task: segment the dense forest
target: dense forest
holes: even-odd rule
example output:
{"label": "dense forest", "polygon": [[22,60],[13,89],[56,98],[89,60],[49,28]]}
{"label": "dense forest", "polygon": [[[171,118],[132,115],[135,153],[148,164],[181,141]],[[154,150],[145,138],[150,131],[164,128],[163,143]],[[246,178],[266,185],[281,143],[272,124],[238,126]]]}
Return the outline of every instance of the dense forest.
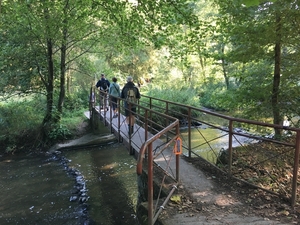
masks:
{"label": "dense forest", "polygon": [[[65,136],[70,132],[69,126],[88,107],[88,96],[90,87],[94,85],[103,72],[109,80],[116,76],[122,87],[128,74],[142,85],[143,94],[169,99],[170,92],[177,102],[185,102],[188,95],[190,105],[199,107],[203,106],[220,111],[230,111],[232,115],[282,125],[285,118],[292,121],[292,126],[299,127],[299,120],[291,120],[300,115],[300,78],[299,74],[300,36],[300,13],[298,0],[173,0],[84,0],[0,0],[0,126],[0,141],[6,143],[6,151],[12,151],[16,139],[34,129],[43,142]],[[279,131],[275,131],[275,135],[280,135]]]}

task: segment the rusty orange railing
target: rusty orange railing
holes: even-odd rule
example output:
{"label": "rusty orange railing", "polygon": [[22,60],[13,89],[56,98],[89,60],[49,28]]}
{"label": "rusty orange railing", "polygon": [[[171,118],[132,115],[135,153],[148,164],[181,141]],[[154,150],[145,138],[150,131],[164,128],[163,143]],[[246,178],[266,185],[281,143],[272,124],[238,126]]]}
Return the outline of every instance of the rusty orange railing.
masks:
{"label": "rusty orange railing", "polygon": [[[99,104],[95,106],[99,109],[103,108],[100,114],[100,118],[105,124],[111,128],[111,131],[115,133],[119,141],[128,144],[130,154],[138,153],[137,160],[137,172],[140,176],[142,173],[143,164],[144,160],[148,161],[146,170],[148,177],[148,181],[147,185],[148,191],[148,224],[154,224],[161,212],[161,208],[154,207],[153,202],[153,165],[156,164],[156,160],[162,155],[168,150],[168,155],[172,146],[176,144],[176,140],[180,137],[179,128],[179,120],[175,118],[165,114],[145,107],[141,104],[137,104],[137,111],[135,115],[136,119],[137,129],[132,135],[128,135],[126,128],[125,117],[121,116],[124,111],[121,98],[118,98],[119,112],[118,119],[112,121],[112,110],[109,110],[109,115],[107,115],[107,109],[110,105],[110,99],[107,98],[107,94],[101,91],[95,95],[92,91],[90,95],[97,96],[98,101],[95,101]],[[165,162],[166,168],[163,168],[175,182],[177,184],[179,180],[179,164],[180,154],[174,154],[171,150],[171,154],[175,156],[175,175],[173,176],[173,172],[169,164],[174,162]],[[168,200],[177,187],[174,184],[167,197]],[[99,101],[100,97],[102,99],[107,99],[107,101]],[[160,166],[164,164],[160,161]],[[160,186],[162,186],[164,181],[162,181]],[[89,103],[92,107],[92,102]]]}
{"label": "rusty orange railing", "polygon": [[[140,126],[145,128],[145,135],[142,139],[143,144],[141,148],[137,167],[138,173],[140,170],[142,155],[156,152],[155,148],[149,151],[152,140],[156,139],[165,140],[164,145],[167,146],[169,141],[178,136],[182,139],[182,148],[183,154],[189,157],[199,158],[203,159],[220,170],[235,178],[267,191],[281,196],[290,200],[291,205],[294,206],[299,198],[300,194],[297,190],[297,183],[300,182],[298,172],[299,168],[300,136],[300,129],[296,127],[284,126],[239,118],[235,118],[207,110],[153,97],[142,95],[138,107],[138,118],[137,122]],[[266,170],[266,174],[257,174],[257,179],[261,180],[265,179],[273,184],[280,183],[276,179],[276,175],[269,171],[267,167],[278,167],[276,160],[285,155],[289,155],[288,159],[285,163],[292,169],[292,173],[288,177],[286,187],[276,188],[264,184],[259,185],[253,181],[252,177],[247,177],[243,172],[245,167],[250,168],[254,168],[258,167]],[[278,152],[268,152],[267,147],[260,146],[261,150],[268,153],[260,159],[252,158],[250,145],[262,143],[269,145],[276,145],[277,148],[282,150]],[[167,132],[161,136],[162,131],[177,120],[181,130],[177,131]],[[275,128],[280,130],[288,139],[277,140],[269,135]],[[226,163],[217,163],[218,158],[223,149],[226,151]],[[248,160],[240,164],[236,162],[240,159],[233,158],[233,156],[240,157],[242,152]],[[212,137],[204,132],[212,130],[218,135]],[[133,139],[129,137],[130,146],[138,147]],[[123,124],[119,123],[118,128]]]}
{"label": "rusty orange railing", "polygon": [[[295,127],[283,126],[239,118],[235,118],[217,113],[206,109],[194,107],[170,101],[143,95],[141,104],[148,108],[159,111],[162,111],[171,116],[177,118],[181,121],[181,128],[185,127],[184,131],[186,135],[183,134],[183,129],[181,129],[181,137],[183,141],[184,154],[190,157],[200,157],[218,169],[237,179],[241,180],[256,187],[290,200],[292,206],[294,206],[300,194],[297,190],[297,183],[300,182],[298,171],[299,169],[300,135],[300,129]],[[276,161],[274,158],[279,158],[284,154],[289,154],[290,158],[287,162],[293,171],[286,183],[291,185],[286,192],[286,187],[281,187],[271,188],[273,187],[259,185],[252,181],[252,177],[248,177],[243,174],[244,169],[238,166],[254,168],[259,166],[266,169],[275,165]],[[242,165],[235,164],[239,159],[233,160],[233,152],[239,153],[241,150],[248,153],[247,157],[251,158],[251,150],[248,143],[241,141],[246,140],[250,143],[256,143],[261,142],[276,145],[276,147],[284,149],[283,152],[277,153],[273,152],[269,157],[267,155],[263,160],[255,159]],[[275,128],[281,130],[281,133],[286,134],[285,137],[294,137],[283,140],[276,140],[270,135],[265,135],[271,133]],[[226,164],[217,165],[217,160],[221,150],[226,150]],[[258,178],[258,180],[266,179],[274,184],[280,182],[276,180],[276,174],[269,174],[265,177]],[[219,132],[218,136],[212,138],[203,132],[207,129],[213,129]],[[196,140],[201,143],[194,144]],[[202,154],[204,149],[205,154]]]}

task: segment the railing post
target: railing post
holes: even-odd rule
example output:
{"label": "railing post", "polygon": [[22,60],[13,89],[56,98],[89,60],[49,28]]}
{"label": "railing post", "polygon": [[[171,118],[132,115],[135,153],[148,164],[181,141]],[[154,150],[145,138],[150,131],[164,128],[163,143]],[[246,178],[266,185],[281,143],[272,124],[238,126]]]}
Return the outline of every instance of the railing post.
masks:
{"label": "railing post", "polygon": [[107,94],[108,107],[107,105],[109,112],[110,110],[109,115],[109,122],[110,132],[113,133],[113,128],[112,123],[113,125],[112,121],[113,117],[112,112],[113,114],[113,110],[111,110],[112,108],[111,102],[109,94]]}
{"label": "railing post", "polygon": [[128,126],[128,132],[129,148],[129,154],[132,155],[134,154],[134,151],[131,142],[132,144],[132,137],[133,133],[131,127],[132,122],[133,118],[131,117],[133,117],[132,112],[132,105],[130,102],[126,104],[128,104],[129,117]]}
{"label": "railing post", "polygon": [[233,155],[232,150],[232,144],[233,128],[233,121],[231,120],[229,120],[229,139],[228,154],[229,152],[228,157],[229,173],[230,176],[232,173],[232,153]]}
{"label": "railing post", "polygon": [[[168,102],[166,102],[165,111],[166,115],[168,115],[168,110],[169,106]],[[167,118],[165,126],[166,128],[169,124],[169,119]],[[167,133],[166,137],[166,141],[170,140],[169,139],[169,135]]]}
{"label": "railing post", "polygon": [[99,103],[98,101],[99,105],[99,117],[100,121],[102,121],[101,114],[101,105],[102,107],[101,102],[101,90],[97,89],[98,91],[98,95]]}
{"label": "railing post", "polygon": [[145,140],[144,138],[145,142],[148,138],[148,110],[145,110],[145,116],[144,114],[145,120],[145,129],[144,127],[145,133]]}
{"label": "railing post", "polygon": [[191,109],[192,108],[188,107],[188,155],[190,159],[191,157],[191,138],[192,140],[191,133]]}
{"label": "railing post", "polygon": [[298,175],[299,161],[300,143],[300,131],[297,131],[296,136],[296,143],[295,147],[294,164],[293,173],[292,190],[291,203],[292,207],[294,207],[296,202],[297,192],[297,181]]}
{"label": "railing post", "polygon": [[152,109],[152,98],[150,96],[149,103],[149,108]]}
{"label": "railing post", "polygon": [[[179,173],[180,167],[179,169],[180,162],[179,164],[180,160],[180,155],[178,154],[176,154],[176,179],[178,183],[179,181]],[[179,134],[179,122],[176,127],[176,134]]]}
{"label": "railing post", "polygon": [[148,146],[148,225],[153,225],[153,162],[152,145],[152,141]]}
{"label": "railing post", "polygon": [[118,140],[120,143],[122,139],[121,134],[121,120],[120,122],[121,114],[121,101],[119,97],[117,101],[118,105],[117,103],[118,111],[118,115],[117,119],[118,119],[117,125],[118,127],[117,126],[118,130]]}
{"label": "railing post", "polygon": [[[107,105],[107,96],[108,98],[107,92],[103,91],[103,113],[104,123],[106,127],[108,125],[106,119],[107,116],[106,115],[108,106]],[[101,110],[100,111],[101,113]]]}
{"label": "railing post", "polygon": [[[147,118],[150,118],[149,131],[151,133],[153,133],[152,122],[152,111],[149,112],[149,117]],[[151,108],[150,107],[150,109],[151,109]]]}
{"label": "railing post", "polygon": [[89,104],[89,108],[90,118],[91,120],[92,115],[92,111],[95,105],[95,94],[93,90],[93,89],[92,85],[90,89]]}

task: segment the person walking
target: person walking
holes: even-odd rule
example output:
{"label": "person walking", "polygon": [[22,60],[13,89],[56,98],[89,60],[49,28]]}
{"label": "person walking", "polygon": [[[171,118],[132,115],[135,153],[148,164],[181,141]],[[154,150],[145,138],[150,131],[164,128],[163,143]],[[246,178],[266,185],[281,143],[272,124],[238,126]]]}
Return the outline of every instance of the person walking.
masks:
{"label": "person walking", "polygon": [[118,96],[119,98],[121,94],[120,93],[120,87],[118,83],[117,82],[117,78],[113,77],[115,78],[112,78],[112,82],[113,81],[110,85],[109,90],[109,94],[112,106],[113,112],[114,113],[113,118],[116,118],[118,115]]}
{"label": "person walking", "polygon": [[130,76],[127,77],[127,82],[123,88],[121,94],[121,98],[123,99],[124,105],[125,110],[126,122],[128,125],[128,134],[131,135],[133,134],[134,130],[135,116],[136,112],[136,108],[137,100],[140,99],[141,96],[139,90],[135,85],[133,82],[133,78]]}
{"label": "person walking", "polygon": [[100,88],[100,107],[101,109],[105,107],[106,105],[107,107],[106,97],[107,99],[107,93],[110,86],[110,82],[105,78],[105,73],[104,75],[102,72],[101,77],[97,83],[96,84],[97,89]]}

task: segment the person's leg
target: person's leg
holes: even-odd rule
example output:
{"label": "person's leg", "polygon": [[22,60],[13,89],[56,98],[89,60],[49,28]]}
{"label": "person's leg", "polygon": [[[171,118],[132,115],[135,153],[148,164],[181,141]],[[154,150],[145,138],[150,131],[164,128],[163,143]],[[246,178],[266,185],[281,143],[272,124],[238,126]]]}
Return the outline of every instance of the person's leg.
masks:
{"label": "person's leg", "polygon": [[131,114],[129,122],[130,126],[134,126],[135,122],[135,117],[136,116],[132,115]]}
{"label": "person's leg", "polygon": [[131,131],[130,118],[130,113],[131,115],[129,108],[128,110],[128,105],[125,104],[125,111],[126,123],[128,126],[128,131],[129,137],[131,135]]}
{"label": "person's leg", "polygon": [[116,118],[117,117],[116,108],[116,103],[117,99],[113,97],[111,99],[112,104],[111,102],[112,106],[112,109],[114,114],[113,118]]}
{"label": "person's leg", "polygon": [[100,92],[100,107],[101,109],[104,108],[104,99],[103,92]]}
{"label": "person's leg", "polygon": [[136,108],[132,108],[131,111],[130,119],[129,122],[131,134],[134,132],[135,117],[136,112]]}
{"label": "person's leg", "polygon": [[127,116],[129,117],[126,117],[128,128],[128,134],[131,135],[132,134],[131,123],[131,116]]}
{"label": "person's leg", "polygon": [[117,103],[118,99],[116,98],[114,98],[114,112],[116,116],[117,114]]}
{"label": "person's leg", "polygon": [[116,97],[116,101],[115,112],[117,116],[118,114],[118,113],[119,109],[118,111],[119,106],[118,103],[119,101]]}
{"label": "person's leg", "polygon": [[108,105],[109,107],[108,95],[106,90],[104,93],[104,108],[108,111],[109,110]]}

